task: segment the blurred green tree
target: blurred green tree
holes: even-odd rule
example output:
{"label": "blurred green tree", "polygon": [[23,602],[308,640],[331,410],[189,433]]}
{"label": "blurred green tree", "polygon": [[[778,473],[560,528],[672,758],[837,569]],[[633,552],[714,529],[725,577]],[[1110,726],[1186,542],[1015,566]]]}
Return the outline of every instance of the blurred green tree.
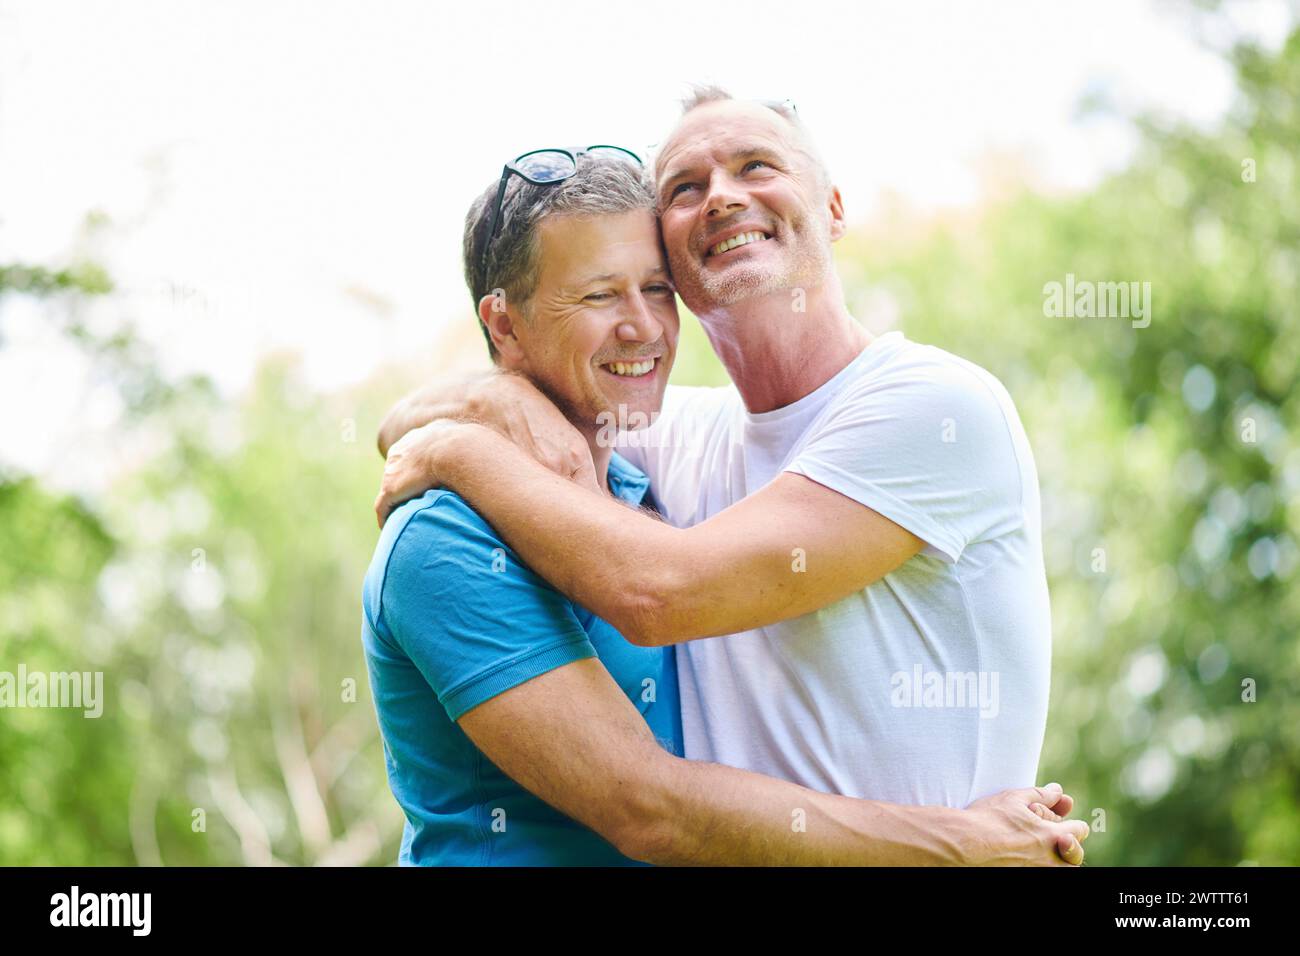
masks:
{"label": "blurred green tree", "polygon": [[151,454],[98,503],[45,491],[33,477],[4,473],[0,483],[0,670],[104,671],[104,716],[59,709],[6,709],[0,753],[0,864],[357,864],[395,861],[402,814],[389,796],[359,640],[359,588],[376,532],[368,506],[379,465],[370,437],[380,412],[374,397],[319,397],[305,390],[288,360],[267,361],[247,399],[231,407],[204,378],[165,379],[152,352],[124,322],[112,333],[93,330],[82,314],[90,297],[111,292],[111,282],[93,265],[68,268],[0,267],[0,295],[35,295],[47,299],[47,313],[117,387],[126,409],[119,433],[149,434]]}

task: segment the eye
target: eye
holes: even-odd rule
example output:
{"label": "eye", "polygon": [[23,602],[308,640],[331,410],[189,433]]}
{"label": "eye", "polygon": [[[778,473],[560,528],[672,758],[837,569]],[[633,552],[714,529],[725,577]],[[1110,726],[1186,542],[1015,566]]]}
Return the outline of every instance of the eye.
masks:
{"label": "eye", "polygon": [[584,301],[597,302],[605,301],[614,297],[612,293],[608,292],[596,292],[584,296]]}
{"label": "eye", "polygon": [[695,188],[695,184],[688,182],[683,182],[676,185],[672,190],[670,194],[670,200],[676,199],[685,190]]}
{"label": "eye", "polygon": [[674,294],[674,289],[669,285],[665,283],[656,283],[647,287],[643,290],[647,293],[657,295],[670,295]]}
{"label": "eye", "polygon": [[747,172],[756,167],[761,166],[770,168],[770,164],[763,160],[754,159],[747,162],[742,169],[742,172]]}

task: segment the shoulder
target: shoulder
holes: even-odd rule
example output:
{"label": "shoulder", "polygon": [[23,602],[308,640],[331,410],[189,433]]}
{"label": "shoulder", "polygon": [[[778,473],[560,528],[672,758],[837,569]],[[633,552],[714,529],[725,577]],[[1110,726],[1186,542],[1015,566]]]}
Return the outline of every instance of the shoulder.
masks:
{"label": "shoulder", "polygon": [[384,536],[392,535],[390,568],[395,561],[408,561],[431,549],[443,550],[463,543],[502,543],[495,530],[456,493],[443,489],[427,491],[422,497],[406,503],[394,511],[384,529]]}
{"label": "shoulder", "polygon": [[978,366],[938,348],[912,343],[900,337],[891,337],[880,354],[867,357],[813,428],[801,457],[854,474],[877,475],[883,481],[946,482],[960,486],[979,485],[1017,498],[1025,447],[1020,422],[1008,395],[996,378]]}
{"label": "shoulder", "polygon": [[972,363],[935,347],[918,345],[892,335],[878,355],[864,357],[860,367],[835,397],[832,408],[813,427],[813,433],[791,469],[876,510],[926,541],[934,550],[952,562],[958,559],[966,545],[994,528],[1019,520],[1026,470],[1021,465],[1019,424],[1005,391],[993,376]]}
{"label": "shoulder", "polygon": [[404,596],[425,593],[433,589],[453,588],[468,574],[506,560],[506,546],[491,526],[458,495],[438,488],[404,504],[394,511],[385,524],[367,582],[367,600],[379,616],[394,594]]}
{"label": "shoulder", "polygon": [[524,566],[480,516],[460,496],[444,491],[434,491],[397,509],[389,519],[376,557],[381,567],[366,606],[378,626],[372,629],[413,662],[453,720],[483,701],[554,666],[594,654],[570,603]]}
{"label": "shoulder", "polygon": [[887,353],[876,363],[864,363],[860,372],[847,384],[837,400],[836,405],[863,405],[900,422],[965,424],[982,429],[1005,428],[1008,416],[1015,417],[1014,407],[1006,390],[994,375],[974,363],[939,348],[902,339],[893,342]]}

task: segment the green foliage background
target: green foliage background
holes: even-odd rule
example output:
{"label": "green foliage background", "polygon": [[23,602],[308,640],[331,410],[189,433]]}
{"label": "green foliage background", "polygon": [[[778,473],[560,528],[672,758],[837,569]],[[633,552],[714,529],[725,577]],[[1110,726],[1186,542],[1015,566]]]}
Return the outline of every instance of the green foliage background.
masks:
{"label": "green foliage background", "polygon": [[[1041,777],[1063,781],[1095,828],[1088,859],[1098,865],[1300,864],[1300,398],[1300,31],[1276,57],[1244,45],[1233,50],[1240,100],[1222,128],[1204,133],[1139,118],[1142,147],[1134,163],[1085,195],[1044,196],[1022,188],[965,221],[924,221],[896,208],[836,249],[851,301],[875,332],[893,325],[993,370],[1014,395],[1038,457],[1055,628],[1052,703]],[[149,456],[105,497],[90,502],[47,490],[35,476],[0,472],[0,670],[104,670],[107,702],[102,719],[53,709],[0,711],[0,864],[392,863],[401,817],[388,792],[358,636],[360,583],[377,535],[369,509],[381,465],[371,442],[381,412],[412,382],[397,374],[345,395],[312,395],[287,358],[265,362],[251,391],[233,407],[202,379],[164,380],[147,348],[127,332],[101,338],[79,319],[90,296],[113,295],[110,279],[88,262],[57,270],[14,264],[0,269],[0,308],[17,296],[35,296],[127,400],[126,430],[152,435]],[[1151,282],[1152,324],[1140,329],[1123,320],[1045,317],[1043,285],[1070,274],[1081,280]],[[725,380],[695,321],[686,316],[675,381],[715,384]]]}

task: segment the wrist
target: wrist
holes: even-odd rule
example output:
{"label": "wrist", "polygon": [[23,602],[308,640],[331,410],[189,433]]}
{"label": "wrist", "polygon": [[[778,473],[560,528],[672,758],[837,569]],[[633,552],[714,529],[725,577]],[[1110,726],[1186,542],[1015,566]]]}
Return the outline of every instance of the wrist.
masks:
{"label": "wrist", "polygon": [[978,810],[945,808],[933,808],[942,815],[936,819],[936,834],[940,839],[945,865],[968,866],[983,866],[989,858],[988,849],[990,839],[987,816]]}
{"label": "wrist", "polygon": [[941,806],[923,806],[868,802],[870,808],[868,843],[872,848],[872,865],[901,866],[961,866],[969,864],[971,848],[975,831],[973,816],[965,811]]}

